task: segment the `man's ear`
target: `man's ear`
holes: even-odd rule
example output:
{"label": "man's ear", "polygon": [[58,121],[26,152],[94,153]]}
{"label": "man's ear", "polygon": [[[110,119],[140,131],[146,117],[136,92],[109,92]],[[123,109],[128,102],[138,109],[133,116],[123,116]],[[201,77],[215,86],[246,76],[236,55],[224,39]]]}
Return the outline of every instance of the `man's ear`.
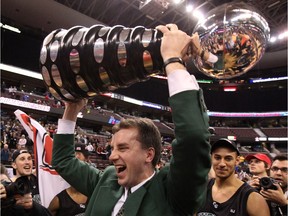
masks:
{"label": "man's ear", "polygon": [[240,162],[240,156],[237,156],[236,159],[236,164],[238,165]]}
{"label": "man's ear", "polygon": [[12,168],[16,169],[17,167],[16,163],[14,162],[11,163]]}
{"label": "man's ear", "polygon": [[147,151],[146,163],[147,162],[152,162],[155,156],[155,149],[153,147],[149,147]]}

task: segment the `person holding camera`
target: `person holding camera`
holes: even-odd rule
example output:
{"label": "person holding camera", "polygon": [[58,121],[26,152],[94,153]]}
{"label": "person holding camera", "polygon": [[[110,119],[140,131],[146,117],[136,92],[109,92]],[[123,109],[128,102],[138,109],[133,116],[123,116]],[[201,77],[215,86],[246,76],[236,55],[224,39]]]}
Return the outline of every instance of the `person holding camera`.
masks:
{"label": "person holding camera", "polygon": [[[252,174],[251,178],[247,182],[249,185],[259,190],[261,189],[260,184],[260,179],[264,177],[267,177],[269,176],[269,170],[271,166],[271,159],[265,154],[259,153],[255,153],[257,154],[250,154],[245,157],[245,159],[248,163],[249,170],[250,174]],[[265,178],[264,179],[265,182]]]}
{"label": "person holding camera", "polygon": [[37,215],[46,216],[51,216],[50,212],[44,207],[36,202],[33,201],[28,177],[24,176],[17,178],[15,182],[11,181],[7,174],[7,169],[1,164],[0,190],[1,208],[1,215],[10,216],[39,216]]}
{"label": "person holding camera", "polygon": [[15,182],[19,177],[26,176],[28,177],[30,184],[31,191],[33,198],[33,200],[41,204],[40,196],[39,194],[38,181],[37,177],[33,174],[33,161],[32,156],[29,151],[25,148],[15,150],[12,155],[12,161],[11,165],[13,169],[13,171],[14,177],[11,178],[12,182]]}
{"label": "person holding camera", "polygon": [[287,216],[287,206],[288,200],[287,202],[288,196],[287,184],[288,178],[288,160],[286,155],[277,155],[273,160],[273,162],[270,171],[270,181],[267,180],[266,188],[262,188],[260,192],[261,195],[267,200],[269,207],[271,215],[272,216]]}
{"label": "person holding camera", "polygon": [[268,216],[270,215],[268,206],[264,198],[246,183],[240,180],[235,174],[235,169],[240,158],[240,154],[235,143],[232,141],[223,138],[217,141],[212,145],[211,149],[212,167],[215,172],[215,177],[210,180],[207,186],[206,200],[203,206],[198,211],[196,215],[199,216],[211,215],[240,216]]}

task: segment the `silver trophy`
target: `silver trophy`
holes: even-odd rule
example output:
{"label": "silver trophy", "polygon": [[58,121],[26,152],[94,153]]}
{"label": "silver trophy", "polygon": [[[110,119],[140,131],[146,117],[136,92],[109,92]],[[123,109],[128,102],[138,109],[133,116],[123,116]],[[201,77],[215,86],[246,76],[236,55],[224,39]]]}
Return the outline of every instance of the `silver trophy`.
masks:
{"label": "silver trophy", "polygon": [[[101,25],[96,25],[89,28],[78,26],[68,29],[58,29],[49,34],[44,40],[40,57],[40,66],[44,81],[49,90],[56,98],[71,101],[83,98],[91,98],[97,95],[117,89],[127,87],[137,82],[145,81],[153,75],[162,73],[163,61],[160,52],[162,33],[154,29],[147,29],[141,26],[129,28],[119,25],[112,27],[108,27]],[[243,3],[228,3],[220,6],[210,11],[205,19],[198,22],[193,32],[198,32],[201,40],[201,48],[217,57],[217,62],[204,61],[201,55],[195,57],[194,62],[197,68],[206,75],[218,79],[230,79],[242,75],[250,70],[263,56],[270,33],[269,27],[265,19],[251,7]]]}
{"label": "silver trophy", "polygon": [[95,25],[90,28],[86,28],[81,26],[76,26],[67,30],[63,29],[59,29],[52,32],[44,39],[40,57],[40,66],[44,81],[48,89],[55,98],[71,101],[83,98],[90,98],[103,93],[112,91],[118,88],[122,88],[127,87],[134,83],[144,81],[153,75],[162,73],[162,69],[163,61],[160,52],[160,48],[162,33],[154,29],[147,29],[141,26],[133,28],[127,28],[119,25],[112,27],[108,27],[101,25]]}

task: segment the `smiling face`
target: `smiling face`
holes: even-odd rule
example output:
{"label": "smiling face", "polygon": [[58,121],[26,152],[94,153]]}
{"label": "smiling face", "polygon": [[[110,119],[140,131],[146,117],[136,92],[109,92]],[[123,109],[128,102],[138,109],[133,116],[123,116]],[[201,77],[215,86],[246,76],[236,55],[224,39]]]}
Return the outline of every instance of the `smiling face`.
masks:
{"label": "smiling face", "polygon": [[236,152],[224,147],[218,147],[212,154],[212,166],[215,173],[216,178],[224,179],[228,178],[233,175],[234,175],[236,165],[239,159]]}
{"label": "smiling face", "polygon": [[152,175],[154,171],[154,166],[152,165],[152,161],[155,155],[154,148],[143,149],[141,144],[138,138],[138,130],[135,128],[125,128],[121,129],[113,135],[111,142],[112,151],[109,158],[113,163],[115,167],[118,179],[119,184],[125,187],[132,187],[140,183]]}
{"label": "smiling face", "polygon": [[23,176],[27,176],[31,174],[32,173],[33,163],[31,154],[27,153],[22,153],[20,154],[19,154],[17,158],[16,158],[14,162],[12,162],[12,166],[16,171],[16,176],[18,177]]}

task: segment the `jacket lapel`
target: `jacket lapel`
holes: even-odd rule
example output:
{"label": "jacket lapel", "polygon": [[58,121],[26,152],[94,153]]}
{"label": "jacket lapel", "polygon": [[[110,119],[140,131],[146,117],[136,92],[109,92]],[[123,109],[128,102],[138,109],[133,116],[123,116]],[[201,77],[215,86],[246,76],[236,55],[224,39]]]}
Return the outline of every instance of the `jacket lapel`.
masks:
{"label": "jacket lapel", "polygon": [[141,203],[145,194],[146,194],[147,190],[144,186],[141,187],[129,196],[124,204],[125,214],[126,214],[130,216],[136,216],[139,208],[141,205]]}
{"label": "jacket lapel", "polygon": [[[107,209],[111,209],[111,211],[109,215],[111,215],[112,212],[114,207],[124,192],[124,190],[121,186],[117,188],[112,188],[108,186],[101,186],[97,197],[95,201],[96,208],[96,215],[107,215],[107,210]],[[101,203],[101,205],[98,204]],[[104,201],[105,199],[105,203]]]}
{"label": "jacket lapel", "polygon": [[[124,204],[125,214],[130,216],[134,216],[138,215],[137,212],[138,212],[144,197],[147,194],[150,183],[151,185],[152,180],[151,180],[147,182],[141,187],[129,196]],[[150,204],[154,205],[155,204],[150,202]],[[148,206],[146,207],[151,208],[151,206]],[[151,178],[154,179],[154,178],[155,177]]]}

